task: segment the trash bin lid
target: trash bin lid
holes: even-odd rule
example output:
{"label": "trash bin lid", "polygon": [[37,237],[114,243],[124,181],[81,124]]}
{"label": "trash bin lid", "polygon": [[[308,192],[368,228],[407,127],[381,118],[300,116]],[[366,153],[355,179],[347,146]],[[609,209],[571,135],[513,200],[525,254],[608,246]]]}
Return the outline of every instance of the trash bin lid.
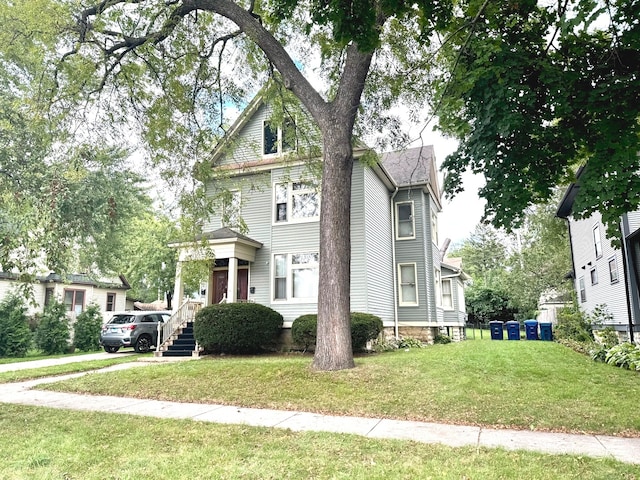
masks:
{"label": "trash bin lid", "polygon": [[531,325],[538,324],[538,322],[539,321],[530,319],[531,320],[525,320],[524,323],[526,325]]}

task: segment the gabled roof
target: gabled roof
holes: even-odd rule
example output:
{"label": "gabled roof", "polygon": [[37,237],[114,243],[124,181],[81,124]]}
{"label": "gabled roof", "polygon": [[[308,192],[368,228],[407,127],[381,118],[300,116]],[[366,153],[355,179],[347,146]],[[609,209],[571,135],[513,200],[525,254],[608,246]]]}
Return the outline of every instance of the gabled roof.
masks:
{"label": "gabled roof", "polygon": [[[575,182],[570,184],[567,188],[561,201],[556,212],[556,216],[563,219],[567,219],[571,214],[573,209],[573,205],[580,188],[579,183]],[[578,181],[586,166],[581,166],[576,173],[576,178]]]}
{"label": "gabled roof", "polygon": [[227,227],[223,227],[211,232],[206,232],[200,237],[209,240],[229,240],[233,239],[240,240],[247,242],[258,244],[262,247],[262,243],[252,239],[233,230]]}
{"label": "gabled roof", "polygon": [[[36,282],[45,284],[48,283],[57,283],[81,285],[107,289],[129,289],[131,288],[124,275],[119,275],[118,280],[114,278],[98,278],[85,274],[70,274],[63,276],[52,272],[45,276],[37,276],[35,279]],[[7,272],[0,272],[0,279],[4,279],[16,281],[22,279],[19,275]]]}
{"label": "gabled roof", "polygon": [[429,145],[391,152],[382,153],[380,162],[395,184],[399,188],[416,186],[425,187],[430,189],[436,202],[440,202],[440,189],[437,177],[437,171],[434,150],[432,145]]}

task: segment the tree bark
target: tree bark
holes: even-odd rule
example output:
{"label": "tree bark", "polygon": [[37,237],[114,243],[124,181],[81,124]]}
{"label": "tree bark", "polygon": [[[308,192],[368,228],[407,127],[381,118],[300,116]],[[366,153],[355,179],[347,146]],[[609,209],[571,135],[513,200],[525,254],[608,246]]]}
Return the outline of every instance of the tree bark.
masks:
{"label": "tree bark", "polygon": [[351,129],[344,126],[347,122],[341,122],[324,132],[324,163],[322,181],[320,225],[320,250],[317,341],[312,367],[317,370],[328,371],[353,368],[355,364],[353,358],[350,323],[350,265],[351,253],[350,230],[350,202],[353,160],[351,142]]}

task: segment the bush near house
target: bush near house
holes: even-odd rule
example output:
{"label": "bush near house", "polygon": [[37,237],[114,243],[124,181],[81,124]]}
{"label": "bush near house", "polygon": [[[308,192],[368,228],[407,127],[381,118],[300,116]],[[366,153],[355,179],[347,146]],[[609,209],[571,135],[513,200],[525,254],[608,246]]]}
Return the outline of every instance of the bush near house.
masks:
{"label": "bush near house", "polygon": [[74,338],[73,343],[76,349],[84,351],[94,351],[100,349],[100,337],[102,326],[102,317],[98,305],[92,304],[78,316],[74,325]]}
{"label": "bush near house", "polygon": [[32,334],[29,328],[26,312],[27,308],[22,298],[12,294],[8,294],[0,303],[0,357],[24,357],[31,346],[32,340]]}
{"label": "bush near house", "polygon": [[52,301],[45,307],[44,312],[36,329],[35,336],[36,347],[44,353],[49,355],[66,353],[69,348],[69,321],[66,315],[66,308],[63,303],[56,301]]}
{"label": "bush near house", "polygon": [[281,332],[283,321],[283,316],[271,308],[255,303],[229,303],[225,304],[216,304],[204,308],[197,313],[194,324],[194,335],[196,340],[207,352],[216,353],[253,353],[274,347]]}
{"label": "bush near house", "polygon": [[[361,351],[365,349],[368,341],[373,340],[383,331],[383,323],[381,319],[373,314],[357,312],[351,312],[351,331],[352,347],[353,351]],[[307,314],[299,317],[293,322],[291,332],[293,341],[299,346],[307,350],[311,345],[315,345],[317,332],[317,314]]]}

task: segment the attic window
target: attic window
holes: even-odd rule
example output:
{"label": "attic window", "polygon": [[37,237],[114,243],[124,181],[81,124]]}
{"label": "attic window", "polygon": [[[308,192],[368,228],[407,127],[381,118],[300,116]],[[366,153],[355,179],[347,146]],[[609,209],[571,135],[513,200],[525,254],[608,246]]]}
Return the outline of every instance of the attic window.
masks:
{"label": "attic window", "polygon": [[296,127],[295,122],[291,119],[286,119],[283,126],[277,126],[266,120],[263,124],[263,155],[273,155],[285,152],[290,152],[296,150],[297,146]]}

